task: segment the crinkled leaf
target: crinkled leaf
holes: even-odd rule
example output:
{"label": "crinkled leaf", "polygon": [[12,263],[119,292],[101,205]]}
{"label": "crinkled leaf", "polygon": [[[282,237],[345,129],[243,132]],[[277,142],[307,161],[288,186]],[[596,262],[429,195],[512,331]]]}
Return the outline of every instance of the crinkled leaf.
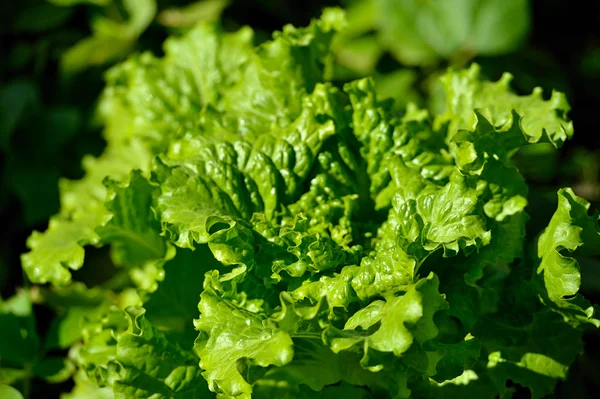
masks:
{"label": "crinkled leaf", "polygon": [[383,224],[379,233],[380,247],[385,248],[389,246],[399,244],[408,250],[411,255],[423,250],[431,252],[443,247],[444,256],[454,256],[462,249],[468,253],[489,243],[491,235],[486,226],[486,220],[475,186],[472,181],[456,170],[450,177],[450,181],[442,187],[436,186],[405,166],[397,159],[394,164],[394,179],[398,188],[388,220]]}
{"label": "crinkled leaf", "polygon": [[406,165],[420,172],[424,177],[436,180],[446,180],[452,169],[449,157],[441,151],[438,144],[434,144],[437,135],[431,129],[428,112],[411,107],[403,118],[399,119],[393,115],[390,102],[378,102],[373,80],[369,78],[352,82],[345,85],[345,90],[349,95],[353,110],[352,119],[353,132],[362,145],[360,152],[367,163],[367,172],[371,181],[370,191],[378,209],[389,205],[390,193],[395,189],[391,169],[394,169],[391,159],[399,154]]}
{"label": "crinkled leaf", "polygon": [[493,137],[489,125],[508,133],[498,133],[503,136],[504,143],[495,150],[505,151],[506,144],[513,146],[518,135],[516,126],[511,126],[517,123],[514,113],[519,114],[518,126],[529,143],[537,142],[546,138],[556,147],[560,147],[562,143],[573,135],[573,124],[567,117],[570,107],[563,93],[554,91],[549,100],[543,100],[541,88],[536,88],[530,96],[520,96],[511,91],[510,84],[513,76],[506,72],[499,81],[493,82],[481,80],[479,76],[480,70],[478,64],[474,64],[468,69],[458,71],[450,69],[441,79],[446,95],[446,108],[445,112],[437,116],[435,122],[438,127],[448,122],[448,138],[451,139],[458,130],[463,129],[470,131],[476,131],[478,118],[474,112],[476,108],[487,122],[485,131]]}
{"label": "crinkled leaf", "polygon": [[166,251],[166,246],[164,240],[158,233],[158,223],[151,208],[155,197],[158,193],[158,189],[150,184],[142,175],[140,171],[134,171],[130,176],[128,184],[121,185],[114,181],[106,180],[105,185],[109,188],[109,192],[106,207],[111,216],[107,222],[95,229],[102,242],[111,245],[113,262],[118,265],[135,266],[141,266],[147,262],[163,258]]}
{"label": "crinkled leaf", "polygon": [[130,325],[127,331],[119,336],[117,346],[115,359],[117,363],[115,381],[112,387],[116,398],[196,398],[208,395],[206,381],[202,378],[197,359],[191,351],[182,349],[178,343],[170,340],[145,318],[145,312],[143,308],[130,307],[126,309]]}
{"label": "crinkled leaf", "polygon": [[541,261],[537,269],[537,274],[542,274],[543,280],[542,299],[546,298],[553,303],[556,310],[573,323],[591,323],[598,327],[600,322],[597,317],[597,310],[578,293],[581,282],[580,266],[574,257],[568,256],[566,251],[572,253],[581,248],[580,253],[597,254],[600,247],[600,231],[598,223],[600,217],[597,212],[593,216],[588,216],[589,203],[573,193],[571,189],[560,189],[558,193],[558,207],[549,224],[538,240],[538,250],[537,254]]}
{"label": "crinkled leaf", "polygon": [[[420,280],[407,289],[405,293],[395,296],[388,297],[385,301],[377,300],[357,312],[347,320],[343,331],[338,332],[332,331],[329,340],[332,350],[337,353],[351,348],[356,345],[364,346],[364,353],[361,363],[366,367],[372,367],[375,371],[383,366],[378,360],[377,352],[392,352],[396,357],[406,353],[413,344],[420,345],[436,336],[438,332],[433,320],[434,315],[437,311],[448,307],[447,303],[437,291],[439,282],[436,276],[431,275],[427,278]],[[374,354],[369,353],[374,350]]]}
{"label": "crinkled leaf", "polygon": [[245,359],[258,366],[265,367],[271,365],[282,366],[290,362],[294,354],[292,338],[285,332],[277,328],[274,322],[265,317],[240,308],[228,300],[219,298],[212,289],[208,288],[202,293],[199,305],[200,319],[195,322],[195,327],[201,332],[195,343],[195,351],[200,358],[200,367],[204,370],[203,375],[209,383],[209,388],[214,392],[222,392],[226,395],[243,398],[251,398],[252,388],[240,373],[237,367],[238,362]]}
{"label": "crinkled leaf", "polygon": [[84,245],[98,245],[101,240],[95,230],[98,226],[102,225],[110,214],[104,207],[107,191],[103,183],[105,177],[120,180],[126,178],[132,169],[146,169],[149,162],[147,150],[138,142],[133,141],[124,146],[109,146],[99,158],[85,157],[83,161],[86,177],[77,181],[62,181],[60,189],[61,193],[61,212],[51,218],[48,229],[43,233],[34,231],[27,243],[31,251],[22,256],[23,267],[32,282],[40,283],[67,284],[71,279],[70,269],[77,270],[82,266],[84,258]]}
{"label": "crinkled leaf", "polygon": [[225,122],[231,129],[244,135],[255,134],[286,126],[299,115],[302,103],[302,97],[312,91],[315,85],[323,80],[324,69],[330,55],[329,48],[333,33],[343,25],[343,13],[338,9],[326,9],[319,20],[314,20],[308,28],[295,28],[290,25],[285,26],[282,32],[275,33],[272,41],[264,43],[256,49],[244,71],[239,83],[224,94],[222,107],[233,115],[225,117]]}

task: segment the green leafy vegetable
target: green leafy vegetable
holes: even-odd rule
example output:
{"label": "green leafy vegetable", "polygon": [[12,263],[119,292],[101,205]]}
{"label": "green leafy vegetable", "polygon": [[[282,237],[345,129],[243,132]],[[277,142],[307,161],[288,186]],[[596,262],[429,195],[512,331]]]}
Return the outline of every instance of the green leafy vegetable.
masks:
{"label": "green leafy vegetable", "polygon": [[[545,140],[558,148],[574,133],[565,96],[556,92],[546,101],[537,88],[530,96],[519,96],[510,89],[508,74],[497,82],[482,81],[476,65],[464,70],[449,70],[442,78],[447,107],[439,114],[410,105],[399,114],[391,101],[381,100],[371,77],[350,82],[340,89],[328,82],[334,33],[345,26],[342,11],[330,9],[304,29],[288,26],[255,48],[249,27],[228,34],[215,23],[202,23],[181,36],[168,38],[162,59],[144,52],[109,70],[100,108],[108,144],[104,154],[84,161],[86,177],[61,184],[61,212],[52,218],[47,232],[32,234],[22,261],[26,273],[34,284],[52,283],[39,300],[61,311],[47,345],[70,349],[67,371],[51,373],[54,360],[32,361],[40,356],[1,346],[12,367],[1,375],[13,375],[28,365],[37,364],[40,376],[74,375],[75,387],[67,397],[166,398],[315,398],[319,397],[386,398],[491,397],[508,393],[508,380],[530,389],[535,398],[550,392],[582,349],[581,332],[599,324],[597,310],[578,293],[581,278],[576,256],[594,254],[600,246],[598,215],[588,216],[589,204],[566,189],[560,190],[557,211],[539,238],[525,236],[528,185],[510,159],[518,148]],[[109,269],[111,275],[91,289],[77,283],[73,270],[95,268]],[[14,327],[1,342],[20,342],[34,353],[40,344]],[[110,260],[93,264],[83,258],[89,246],[110,247]],[[16,298],[3,304],[2,316],[21,324]],[[471,30],[491,18],[482,4]],[[438,3],[422,21],[435,23]]]}

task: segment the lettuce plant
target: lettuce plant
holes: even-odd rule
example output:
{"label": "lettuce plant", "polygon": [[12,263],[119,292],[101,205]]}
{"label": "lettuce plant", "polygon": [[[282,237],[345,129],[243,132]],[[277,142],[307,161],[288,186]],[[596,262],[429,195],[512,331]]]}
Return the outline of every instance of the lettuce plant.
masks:
{"label": "lettuce plant", "polygon": [[[581,277],[576,257],[600,251],[599,214],[588,215],[589,204],[567,188],[557,191],[558,208],[539,237],[526,235],[528,186],[510,158],[521,147],[547,141],[558,148],[574,133],[565,96],[555,91],[546,101],[539,89],[524,97],[511,92],[509,73],[494,83],[481,78],[476,64],[465,70],[449,70],[443,78],[447,109],[438,115],[411,105],[399,115],[390,101],[380,101],[369,77],[337,87],[325,80],[331,65],[330,40],[344,25],[343,13],[332,8],[306,28],[285,27],[269,41],[254,47],[251,28],[227,33],[214,24],[201,24],[182,36],[167,39],[162,58],[145,52],[111,69],[98,111],[105,125],[106,150],[98,157],[84,159],[85,178],[61,183],[61,212],[50,220],[47,231],[33,233],[21,262],[32,283],[52,285],[36,289],[34,298],[57,310],[58,316],[42,349],[70,348],[60,375],[75,378],[75,389],[64,398],[323,398],[343,396],[350,398],[488,398],[509,396],[514,383],[530,389],[534,398],[550,393],[583,348],[581,337],[586,328],[600,327],[597,310],[578,293]],[[1,366],[29,370],[45,357],[13,354]],[[11,301],[2,302],[0,316],[8,321],[27,316]],[[93,247],[110,247],[110,259],[84,257]],[[93,287],[80,281],[86,271],[99,277]]]}

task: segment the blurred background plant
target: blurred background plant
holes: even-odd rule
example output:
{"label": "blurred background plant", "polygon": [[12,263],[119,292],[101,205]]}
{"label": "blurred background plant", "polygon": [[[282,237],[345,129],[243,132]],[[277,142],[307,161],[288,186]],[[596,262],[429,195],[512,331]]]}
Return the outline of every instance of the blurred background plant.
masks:
{"label": "blurred background plant", "polygon": [[[366,75],[374,75],[380,95],[394,99],[399,113],[410,101],[436,110],[444,104],[436,78],[448,67],[462,67],[476,60],[485,76],[497,80],[505,70],[514,74],[513,87],[525,94],[537,86],[541,86],[547,99],[553,88],[567,93],[577,134],[559,154],[551,145],[533,145],[516,156],[516,162],[533,186],[529,212],[550,216],[555,208],[557,186],[570,186],[600,209],[600,148],[596,137],[597,111],[600,95],[600,4],[592,3],[576,8],[561,0],[249,0],[22,0],[3,3],[0,27],[0,212],[3,229],[0,233],[0,298],[13,298],[0,302],[0,324],[4,332],[11,329],[10,322],[26,333],[22,338],[0,338],[1,353],[9,353],[7,344],[30,352],[14,354],[23,362],[23,369],[0,372],[0,383],[15,383],[27,397],[56,397],[70,388],[45,385],[43,381],[69,383],[70,373],[51,351],[53,309],[35,304],[37,286],[20,292],[16,288],[29,286],[22,275],[19,257],[25,250],[25,241],[33,229],[44,230],[48,217],[58,211],[58,183],[60,178],[76,179],[83,174],[79,163],[85,154],[100,154],[104,145],[94,111],[104,83],[103,74],[111,66],[135,52],[150,51],[160,55],[162,41],[171,33],[184,31],[199,22],[220,19],[227,30],[250,24],[261,41],[285,24],[304,25],[326,6],[339,5],[347,9],[348,28],[334,40],[335,65],[329,78],[338,83]],[[587,397],[583,387],[600,389],[593,371],[600,369],[600,349],[596,335],[589,335],[586,352],[572,369],[572,377],[557,389],[556,397]],[[596,258],[583,261],[582,292],[594,302],[600,303],[600,264]],[[0,395],[19,395],[0,385]],[[537,234],[542,226],[529,226],[530,234]],[[9,313],[18,317],[3,317]]]}

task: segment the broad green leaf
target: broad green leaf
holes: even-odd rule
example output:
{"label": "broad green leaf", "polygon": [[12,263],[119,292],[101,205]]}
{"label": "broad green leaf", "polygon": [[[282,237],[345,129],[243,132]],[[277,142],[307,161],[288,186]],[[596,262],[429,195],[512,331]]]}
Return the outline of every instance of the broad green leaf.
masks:
{"label": "broad green leaf", "polygon": [[[185,71],[189,71],[193,79],[193,88],[198,94],[204,105],[211,104],[216,106],[219,102],[223,93],[228,89],[239,82],[242,77],[242,71],[251,58],[254,51],[253,45],[254,35],[253,31],[248,27],[241,28],[237,32],[226,33],[217,24],[199,24],[183,36],[168,39],[164,45],[166,55],[164,60],[164,64],[173,63]],[[184,86],[181,94],[186,94],[187,91]]]}
{"label": "broad green leaf", "polygon": [[211,118],[223,92],[239,81],[242,69],[252,53],[253,31],[249,28],[243,28],[234,33],[224,33],[220,27],[214,24],[200,24],[183,36],[170,38],[164,43],[165,58],[157,58],[148,53],[132,57],[125,62],[110,69],[107,75],[108,85],[103,95],[100,110],[107,125],[108,137],[118,136],[117,140],[131,136],[140,137],[158,153],[165,150],[171,140],[189,133],[197,134],[198,130],[211,134],[207,121]]}
{"label": "broad green leaf", "polygon": [[434,63],[442,58],[459,60],[464,53],[471,56],[476,54],[493,55],[513,50],[519,46],[527,33],[529,22],[529,6],[525,0],[508,1],[496,0],[452,0],[446,1],[436,0],[424,3],[414,0],[375,0],[375,14],[382,42],[403,63],[414,65],[425,65]]}
{"label": "broad green leaf", "polygon": [[[256,212],[264,213],[267,221],[271,220],[283,205],[289,205],[298,213],[303,211],[312,212],[311,208],[297,209],[304,206],[297,190],[307,179],[326,141],[335,134],[335,123],[344,116],[337,115],[342,112],[336,108],[335,95],[340,93],[328,86],[318,85],[312,95],[305,98],[302,112],[294,122],[280,133],[279,139],[266,134],[257,138],[253,143],[242,141],[207,142],[203,140],[185,141],[186,150],[172,154],[177,158],[188,156],[184,159],[164,160],[155,163],[154,179],[161,187],[158,205],[164,230],[172,235],[172,239],[178,246],[192,247],[194,243],[209,243],[210,248],[221,248],[222,241],[242,235],[246,236],[244,245],[251,245],[253,240],[247,224]],[[209,229],[219,224],[219,231]],[[222,230],[227,223],[229,229]],[[298,199],[298,205],[291,204]]]}
{"label": "broad green leaf", "polygon": [[82,339],[82,343],[74,345],[69,353],[69,357],[85,374],[84,385],[94,385],[98,387],[102,387],[110,384],[114,379],[114,363],[117,351],[117,339],[128,329],[128,319],[126,313],[118,307],[114,306],[105,309],[96,316],[88,319],[83,324],[81,332]]}

